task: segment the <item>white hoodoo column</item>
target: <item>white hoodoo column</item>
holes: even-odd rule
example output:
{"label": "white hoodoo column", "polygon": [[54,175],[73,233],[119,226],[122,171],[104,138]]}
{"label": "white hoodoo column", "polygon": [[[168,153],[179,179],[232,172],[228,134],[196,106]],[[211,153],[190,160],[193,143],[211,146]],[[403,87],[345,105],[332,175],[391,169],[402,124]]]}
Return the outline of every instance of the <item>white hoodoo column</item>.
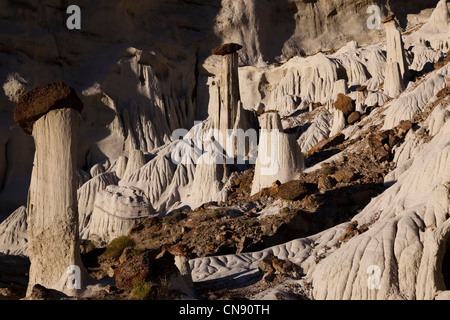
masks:
{"label": "white hoodoo column", "polygon": [[77,180],[76,169],[77,135],[82,105],[75,92],[62,83],[58,83],[30,91],[22,96],[15,111],[15,119],[19,126],[29,134],[31,130],[35,143],[35,156],[29,192],[27,209],[28,215],[28,228],[30,267],[27,296],[31,295],[34,285],[39,284],[49,289],[54,289],[72,296],[78,295],[82,292],[85,273],[81,259],[80,250],[77,199]]}

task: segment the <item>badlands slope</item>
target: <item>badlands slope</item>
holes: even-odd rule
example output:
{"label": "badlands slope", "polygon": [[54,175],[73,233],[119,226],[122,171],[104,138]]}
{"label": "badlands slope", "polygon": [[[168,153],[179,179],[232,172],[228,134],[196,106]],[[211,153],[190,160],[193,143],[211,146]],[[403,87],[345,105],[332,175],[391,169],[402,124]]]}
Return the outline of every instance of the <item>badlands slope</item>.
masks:
{"label": "badlands slope", "polygon": [[[307,297],[314,299],[432,299],[446,296],[446,287],[441,268],[448,234],[450,163],[450,127],[447,91],[450,66],[442,62],[447,56],[450,35],[447,1],[410,1],[406,4],[386,4],[382,1],[216,1],[104,1],[80,4],[83,14],[81,31],[69,31],[62,26],[65,18],[63,1],[0,1],[0,82],[3,88],[0,92],[0,214],[5,219],[0,226],[0,252],[27,256],[26,208],[34,151],[33,141],[14,124],[12,115],[19,96],[33,87],[61,80],[76,89],[84,105],[78,138],[78,204],[80,237],[105,243],[120,235],[125,235],[133,224],[156,215],[164,216],[182,208],[196,208],[207,202],[226,202],[232,174],[216,166],[172,161],[173,152],[180,145],[170,137],[177,128],[189,130],[187,137],[197,137],[201,129],[213,126],[218,113],[221,66],[221,57],[210,55],[211,49],[224,42],[239,42],[244,46],[239,53],[239,82],[242,110],[239,123],[251,127],[256,111],[271,111],[259,118],[259,126],[276,127],[285,131],[281,160],[284,164],[281,183],[297,179],[301,171],[312,172],[324,164],[316,163],[305,169],[302,157],[320,142],[342,132],[347,140],[357,141],[324,162],[338,161],[364,147],[362,132],[394,129],[406,119],[415,123],[402,143],[393,149],[393,169],[385,179],[387,189],[350,221],[314,235],[253,253],[199,258],[189,261],[195,283],[250,276],[258,272],[259,263],[269,253],[300,265],[307,276],[297,283]],[[378,30],[367,29],[367,7],[375,3],[380,6],[383,17],[395,11],[398,24],[388,22]],[[355,123],[349,124],[349,115],[334,106],[341,93],[351,98],[359,115]],[[272,185],[274,177],[261,177],[256,167],[252,194]],[[379,289],[367,285],[370,267],[379,273]],[[343,242],[350,225],[369,229]],[[402,59],[391,60],[392,50],[401,53]],[[280,287],[254,297],[270,297]],[[403,58],[409,70],[400,76]],[[402,36],[396,35],[398,25],[406,29]],[[399,71],[391,66],[390,62],[399,63]],[[399,82],[403,76],[412,81]]]}
{"label": "badlands slope", "polygon": [[[404,120],[411,120],[427,108],[431,108],[414,130],[409,132],[404,143],[395,150],[395,169],[385,179],[387,189],[349,222],[307,238],[300,239],[259,252],[228,256],[201,258],[192,261],[194,279],[198,281],[249,276],[257,270],[260,262],[269,253],[281,259],[287,259],[302,266],[307,276],[296,284],[312,299],[430,299],[447,297],[448,283],[444,279],[442,265],[447,246],[449,203],[449,173],[449,116],[448,97],[440,91],[448,86],[449,65],[425,74],[409,85],[403,93],[394,97],[387,97],[383,91],[376,89],[384,77],[381,65],[384,43],[362,48],[352,43],[327,58],[321,55],[290,63],[288,73],[273,96],[277,95],[279,91],[294,94],[298,88],[305,88],[294,81],[301,81],[302,68],[306,68],[308,61],[322,61],[316,72],[328,67],[324,62],[343,61],[349,76],[350,85],[367,85],[371,93],[365,100],[366,105],[378,103],[381,107],[364,119],[357,127],[348,127],[342,132],[350,139],[356,138],[364,131],[379,125],[383,129],[392,129]],[[448,8],[442,0],[430,19],[420,30],[405,37],[406,42],[421,39],[431,39],[437,44],[425,47],[415,44],[412,50],[416,53],[409,65],[419,66],[415,71],[421,71],[425,64],[419,60],[430,62],[435,53],[448,48],[448,21],[438,26],[433,24],[442,16],[448,17]],[[311,126],[299,139],[306,151],[319,140],[327,136],[327,131],[337,119],[323,110],[323,116],[314,119],[316,126]],[[292,290],[288,285],[282,285],[265,293],[258,294],[255,298],[275,298],[275,293]],[[369,226],[367,231],[344,242],[352,224],[359,226]],[[337,161],[341,158],[358,150],[358,143],[332,158]],[[375,270],[379,277],[375,289],[369,285]],[[323,76],[323,83],[336,83],[335,75],[329,71],[330,82]],[[310,146],[303,142],[314,138],[314,134],[320,135]],[[326,95],[309,101],[328,102]],[[333,93],[330,87],[320,93]],[[285,108],[282,103],[276,103],[278,107]]]}

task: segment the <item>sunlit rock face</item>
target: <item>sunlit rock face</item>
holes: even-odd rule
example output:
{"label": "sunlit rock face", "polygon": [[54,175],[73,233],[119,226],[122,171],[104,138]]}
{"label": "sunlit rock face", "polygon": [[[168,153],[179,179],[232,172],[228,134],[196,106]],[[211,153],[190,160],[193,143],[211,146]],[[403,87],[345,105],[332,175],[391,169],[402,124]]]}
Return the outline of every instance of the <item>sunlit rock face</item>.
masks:
{"label": "sunlit rock face", "polygon": [[145,219],[155,215],[155,211],[148,199],[145,195],[142,190],[135,188],[120,187],[112,185],[97,193],[92,216],[92,221],[89,229],[91,238],[100,239],[107,243],[121,236],[127,235],[130,229],[137,223]]}
{"label": "sunlit rock face", "polygon": [[[80,120],[80,112],[83,106],[74,89],[70,88],[63,83],[59,82],[31,90],[20,97],[17,106],[14,111],[14,117],[17,124],[25,133],[32,135],[36,148],[27,206],[27,221],[28,253],[31,261],[28,289],[28,296],[36,284],[74,295],[78,294],[66,285],[68,277],[67,269],[73,266],[83,270],[80,252],[77,190],[78,182],[76,171],[77,132]],[[79,290],[83,286],[81,277],[79,283]]]}

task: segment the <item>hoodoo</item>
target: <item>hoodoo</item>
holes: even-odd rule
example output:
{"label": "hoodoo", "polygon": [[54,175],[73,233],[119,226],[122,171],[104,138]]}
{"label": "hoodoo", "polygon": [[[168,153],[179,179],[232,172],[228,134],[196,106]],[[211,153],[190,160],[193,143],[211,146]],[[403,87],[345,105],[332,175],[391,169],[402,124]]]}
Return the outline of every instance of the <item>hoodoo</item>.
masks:
{"label": "hoodoo", "polygon": [[243,47],[241,45],[232,43],[230,44],[225,44],[216,48],[215,48],[210,52],[214,55],[222,55],[222,68],[219,86],[219,102],[218,111],[215,117],[214,126],[222,133],[224,142],[227,136],[227,131],[233,129],[236,121],[239,107],[240,95],[239,84],[238,65],[239,61],[237,52]]}
{"label": "hoodoo", "polygon": [[[70,295],[77,295],[78,289],[83,287],[84,269],[80,254],[77,197],[77,185],[76,164],[77,132],[83,105],[74,90],[60,82],[34,89],[21,96],[15,110],[14,118],[17,124],[27,133],[33,136],[36,148],[27,206],[28,218],[28,236],[29,242],[28,251],[31,262],[27,295],[31,294],[33,287],[38,284],[50,289],[54,289]],[[68,278],[74,275],[67,270],[81,270],[81,274],[75,275],[75,282],[68,286]]]}
{"label": "hoodoo", "polygon": [[405,90],[405,85],[406,75],[408,71],[408,66],[406,58],[403,39],[396,20],[395,21],[395,16],[391,15],[383,21],[386,29],[387,49],[387,55],[384,90],[386,94],[391,97],[395,97]]}
{"label": "hoodoo", "polygon": [[260,140],[258,150],[258,156],[255,169],[255,174],[251,193],[255,194],[264,188],[269,187],[277,180],[283,183],[285,183],[295,179],[305,167],[302,153],[299,146],[293,137],[283,131],[280,115],[276,112],[268,112],[260,116],[261,131],[260,134]]}
{"label": "hoodoo", "polygon": [[[256,127],[256,117],[254,112],[244,109],[240,98],[239,77],[238,70],[239,62],[238,51],[243,47],[235,43],[227,43],[215,48],[211,50],[211,54],[222,56],[222,64],[220,76],[218,81],[217,100],[212,117],[214,138],[211,146],[215,145],[210,154],[206,154],[202,156],[197,164],[192,190],[196,190],[192,194],[191,199],[196,203],[202,203],[212,201],[222,201],[226,200],[224,194],[220,192],[227,177],[227,167],[226,169],[227,158],[245,158],[255,146],[244,142],[245,150],[241,150],[233,141],[239,141],[243,137],[238,137],[239,130],[246,131],[251,128]],[[221,134],[217,137],[217,132]]]}

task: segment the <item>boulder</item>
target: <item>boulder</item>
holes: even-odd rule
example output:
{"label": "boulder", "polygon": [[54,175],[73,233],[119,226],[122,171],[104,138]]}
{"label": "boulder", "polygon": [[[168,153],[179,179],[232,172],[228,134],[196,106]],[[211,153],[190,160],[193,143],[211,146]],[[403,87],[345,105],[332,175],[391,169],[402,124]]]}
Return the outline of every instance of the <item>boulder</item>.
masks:
{"label": "boulder", "polygon": [[308,194],[308,189],[305,183],[299,180],[295,180],[288,182],[279,186],[278,185],[278,190],[277,197],[281,199],[286,200],[294,201],[299,200]]}
{"label": "boulder", "polygon": [[409,120],[404,120],[406,121],[401,121],[399,125],[396,127],[397,133],[397,135],[401,137],[405,137],[408,132],[412,129],[413,125],[413,123]]}
{"label": "boulder", "polygon": [[35,284],[37,285],[34,285],[31,291],[31,295],[29,297],[30,300],[60,300],[64,298],[68,298],[68,296],[67,296],[61,292],[53,289],[49,289],[39,284]]}
{"label": "boulder", "polygon": [[349,183],[354,179],[355,175],[355,173],[354,172],[347,169],[343,169],[335,172],[332,176],[338,183]]}
{"label": "boulder", "polygon": [[361,113],[357,111],[354,112],[350,115],[349,116],[347,120],[348,124],[352,125],[358,122],[361,118]]}
{"label": "boulder", "polygon": [[360,86],[357,88],[356,89],[357,92],[363,92],[367,91],[367,86],[365,85],[361,86]]}
{"label": "boulder", "polygon": [[269,273],[273,273],[275,270],[272,265],[272,261],[277,258],[274,255],[270,254],[269,254],[261,260],[258,266],[259,270],[265,274]]}
{"label": "boulder", "polygon": [[345,95],[340,93],[337,98],[336,102],[334,103],[334,107],[338,110],[342,111],[344,113],[345,117],[347,117],[352,113],[355,111],[355,102],[349,97]]}
{"label": "boulder", "polygon": [[[162,251],[156,250],[148,250],[141,254],[135,255],[121,263],[119,267],[114,271],[114,275],[117,287],[123,290],[132,291],[135,281],[139,280],[152,283],[152,286],[158,286],[162,284],[162,279],[167,280],[170,292],[164,292],[165,295],[170,295],[174,290],[189,297],[193,297],[193,284],[188,259],[184,254],[186,250],[179,247],[181,246],[163,246]],[[162,296],[156,291],[157,298],[162,298],[167,299],[167,296]]]}
{"label": "boulder", "polygon": [[141,254],[137,255],[121,264],[114,272],[115,282],[116,280],[116,286],[120,289],[127,290],[131,291],[133,287],[133,281],[140,280],[145,281],[149,281],[153,278],[152,264],[159,252],[155,250],[149,250]]}
{"label": "boulder", "polygon": [[271,253],[269,253],[261,260],[258,266],[259,269],[264,275],[263,279],[268,282],[272,282],[276,274],[284,276],[292,277],[296,278],[300,274],[303,272],[301,268],[293,263],[289,260],[280,259]]}
{"label": "boulder", "polygon": [[33,124],[40,118],[51,110],[67,108],[71,108],[77,110],[80,114],[83,109],[83,104],[76,94],[75,90],[69,87],[62,82],[57,82],[28,91],[19,97],[18,103],[14,111],[14,120],[24,132],[30,135],[32,134]]}
{"label": "boulder", "polygon": [[395,139],[392,129],[384,132],[373,134],[368,135],[368,142],[370,147],[371,153],[373,158],[379,162],[389,161],[390,157],[390,150],[393,143],[394,137]]}
{"label": "boulder", "polygon": [[341,144],[345,141],[346,137],[343,133],[339,133],[327,139],[325,139],[321,141],[311,149],[309,150],[308,154],[311,156],[324,150],[337,146]]}
{"label": "boulder", "polygon": [[243,48],[242,45],[234,43],[226,43],[211,50],[212,55],[220,55],[222,56],[235,53]]}
{"label": "boulder", "polygon": [[321,176],[318,180],[318,186],[319,190],[324,191],[331,189],[336,185],[336,181],[333,177],[329,176]]}

